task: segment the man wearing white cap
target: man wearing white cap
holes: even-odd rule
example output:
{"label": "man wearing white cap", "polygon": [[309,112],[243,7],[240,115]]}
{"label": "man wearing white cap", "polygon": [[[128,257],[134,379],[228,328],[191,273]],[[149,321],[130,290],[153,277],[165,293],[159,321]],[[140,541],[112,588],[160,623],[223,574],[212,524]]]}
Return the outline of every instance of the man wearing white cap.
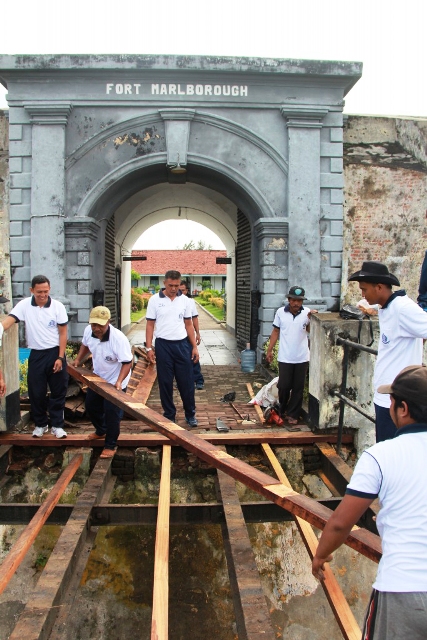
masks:
{"label": "man wearing white cap", "polygon": [[366,615],[362,639],[367,640],[395,640],[405,638],[412,640],[424,640],[427,636],[427,533],[427,464],[427,369],[419,365],[404,367],[391,384],[381,385],[376,391],[381,394],[390,394],[391,400],[390,413],[395,425],[395,438],[375,444],[364,452],[356,466],[342,502],[330,517],[321,537],[312,564],[312,573],[317,579],[324,580],[324,563],[332,560],[332,554],[346,539],[351,530],[374,500],[378,498],[381,506],[376,522],[381,539],[383,552]]}
{"label": "man wearing white cap", "polygon": [[[97,306],[90,311],[89,324],[85,329],[80,349],[73,366],[79,366],[84,357],[90,352],[92,354],[93,372],[113,385],[116,389],[125,391],[131,374],[132,360],[132,354],[128,340],[122,332],[110,324],[111,315],[109,309],[103,306]],[[105,445],[100,458],[110,458],[114,456],[120,431],[120,422],[123,416],[123,410],[88,388],[86,396],[86,410],[95,428],[95,434],[90,435],[88,439],[99,438],[105,438]]]}

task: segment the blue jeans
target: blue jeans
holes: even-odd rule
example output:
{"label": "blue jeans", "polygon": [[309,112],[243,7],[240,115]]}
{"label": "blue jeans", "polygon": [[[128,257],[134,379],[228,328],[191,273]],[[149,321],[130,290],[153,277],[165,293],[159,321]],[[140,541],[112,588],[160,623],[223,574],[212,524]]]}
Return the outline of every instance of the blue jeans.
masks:
{"label": "blue jeans", "polygon": [[87,413],[95,428],[97,435],[105,435],[105,449],[115,449],[117,445],[117,441],[120,434],[120,422],[124,413],[124,411],[89,388],[87,391],[85,404]]}

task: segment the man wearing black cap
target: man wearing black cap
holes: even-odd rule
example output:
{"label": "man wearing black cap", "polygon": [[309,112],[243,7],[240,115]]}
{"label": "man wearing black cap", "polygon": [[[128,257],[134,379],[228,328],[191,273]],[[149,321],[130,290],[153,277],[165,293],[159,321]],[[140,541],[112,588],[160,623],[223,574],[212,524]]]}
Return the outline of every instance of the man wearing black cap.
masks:
{"label": "man wearing black cap", "polygon": [[427,464],[427,368],[417,365],[404,368],[390,385],[383,385],[378,388],[378,393],[391,395],[390,413],[395,425],[395,437],[385,442],[378,443],[364,452],[356,466],[342,502],[330,518],[322,534],[312,565],[312,573],[317,579],[324,580],[324,563],[331,561],[333,552],[345,541],[353,525],[357,523],[372,501],[379,497],[381,508],[375,521],[381,538],[383,552],[366,615],[363,640],[398,639],[424,640],[427,636],[427,532]]}
{"label": "man wearing black cap", "polygon": [[303,307],[302,303],[305,298],[305,290],[298,286],[292,286],[288,294],[288,304],[277,310],[273,323],[273,327],[266,356],[267,362],[271,362],[273,357],[273,348],[279,338],[278,362],[279,366],[279,378],[278,382],[279,400],[282,414],[286,414],[286,420],[291,425],[296,425],[300,416],[302,406],[304,385],[309,362],[309,354],[308,335],[311,311],[307,308]]}
{"label": "man wearing black cap", "polygon": [[399,280],[389,270],[384,264],[374,261],[367,261],[362,264],[362,269],[351,275],[348,281],[357,281],[363,296],[370,304],[377,304],[382,305],[378,312],[380,331],[380,336],[374,374],[374,403],[376,418],[376,441],[379,442],[394,437],[395,429],[389,410],[390,401],[388,397],[378,393],[378,386],[386,384],[390,384],[400,370],[407,366],[422,363],[423,349],[422,339],[427,338],[427,314],[412,300],[407,296],[404,290],[400,290],[393,293],[392,285],[400,286]]}

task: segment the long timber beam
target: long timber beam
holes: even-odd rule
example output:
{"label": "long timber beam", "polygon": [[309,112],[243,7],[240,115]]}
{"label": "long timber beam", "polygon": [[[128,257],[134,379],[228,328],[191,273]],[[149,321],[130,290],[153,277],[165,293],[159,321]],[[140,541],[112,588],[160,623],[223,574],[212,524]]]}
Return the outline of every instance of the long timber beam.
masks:
{"label": "long timber beam", "polygon": [[52,489],[46,499],[40,506],[33,518],[14,544],[8,553],[0,568],[0,594],[4,591],[13,576],[48,518],[50,514],[79,468],[83,460],[82,454],[76,454],[64,470]]}
{"label": "long timber beam", "polygon": [[[200,439],[213,444],[226,446],[233,445],[242,446],[259,445],[263,443],[269,443],[273,446],[280,445],[294,446],[321,443],[334,443],[338,440],[335,434],[315,434],[308,432],[291,433],[284,431],[278,431],[274,432],[260,428],[259,432],[240,432],[219,433],[215,432],[194,434]],[[59,439],[50,434],[46,434],[41,438],[34,438],[29,434],[22,434],[2,433],[0,437],[0,444],[6,445],[40,447],[76,447],[89,446],[95,448],[104,446],[104,441],[88,439],[88,434],[68,435],[66,439]],[[159,433],[143,433],[131,434],[121,433],[117,444],[122,447],[162,446],[166,444],[179,445],[179,442],[171,442],[168,437]],[[353,443],[352,435],[343,435],[342,443]],[[150,410],[159,418],[165,420],[162,416]],[[138,414],[139,420],[143,419],[145,424],[147,420]],[[144,404],[139,405],[148,409]],[[135,404],[135,400],[128,400]],[[128,406],[125,410],[129,413]],[[138,428],[136,423],[134,429]]]}
{"label": "long timber beam", "polygon": [[[97,504],[92,507],[89,522],[90,526],[135,525],[156,525],[158,507],[154,504],[131,504],[127,505],[117,504]],[[221,524],[225,522],[224,510],[222,503],[190,503],[186,504],[170,504],[170,525],[199,524]],[[246,523],[252,523],[291,521],[293,517],[289,511],[269,501],[240,503]],[[27,525],[39,508],[41,504],[29,503],[2,503],[0,507],[0,525]],[[75,505],[68,504],[62,504],[55,507],[45,524],[66,525]],[[340,504],[342,498],[326,498],[317,502],[333,510]]]}
{"label": "long timber beam", "polygon": [[100,459],[96,464],[86,484],[78,498],[72,513],[57,542],[41,575],[35,590],[20,616],[15,627],[8,640],[44,640],[48,639],[63,600],[63,595],[73,577],[74,569],[83,549],[89,530],[89,517],[93,505],[101,500],[107,486],[111,471],[111,459],[106,460]]}
{"label": "long timber beam", "polygon": [[[196,435],[163,417],[143,404],[134,402],[123,393],[116,390],[113,386],[94,374],[88,374],[86,370],[78,369],[69,364],[68,369],[70,375],[84,383],[95,392],[112,402],[137,419],[143,420],[172,441],[190,451],[209,464],[223,471],[259,493],[269,500],[288,510],[318,528],[323,529],[331,514],[330,510],[320,505],[315,501],[288,488],[278,480],[252,467],[246,463],[237,459]],[[346,544],[374,561],[379,562],[381,555],[381,546],[379,537],[365,530],[360,529],[351,532],[346,540]]]}

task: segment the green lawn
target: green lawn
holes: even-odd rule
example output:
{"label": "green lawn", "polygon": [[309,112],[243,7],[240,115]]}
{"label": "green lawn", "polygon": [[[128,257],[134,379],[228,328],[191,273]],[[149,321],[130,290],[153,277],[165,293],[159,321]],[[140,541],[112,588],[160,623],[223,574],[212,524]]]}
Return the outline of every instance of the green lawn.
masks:
{"label": "green lawn", "polygon": [[135,312],[131,312],[131,322],[138,322],[140,319],[145,317],[146,313],[146,309],[145,308],[140,311]]}
{"label": "green lawn", "polygon": [[223,310],[211,304],[206,304],[201,297],[198,296],[193,299],[197,302],[204,308],[214,316],[217,320],[221,321],[225,321],[224,312]]}

